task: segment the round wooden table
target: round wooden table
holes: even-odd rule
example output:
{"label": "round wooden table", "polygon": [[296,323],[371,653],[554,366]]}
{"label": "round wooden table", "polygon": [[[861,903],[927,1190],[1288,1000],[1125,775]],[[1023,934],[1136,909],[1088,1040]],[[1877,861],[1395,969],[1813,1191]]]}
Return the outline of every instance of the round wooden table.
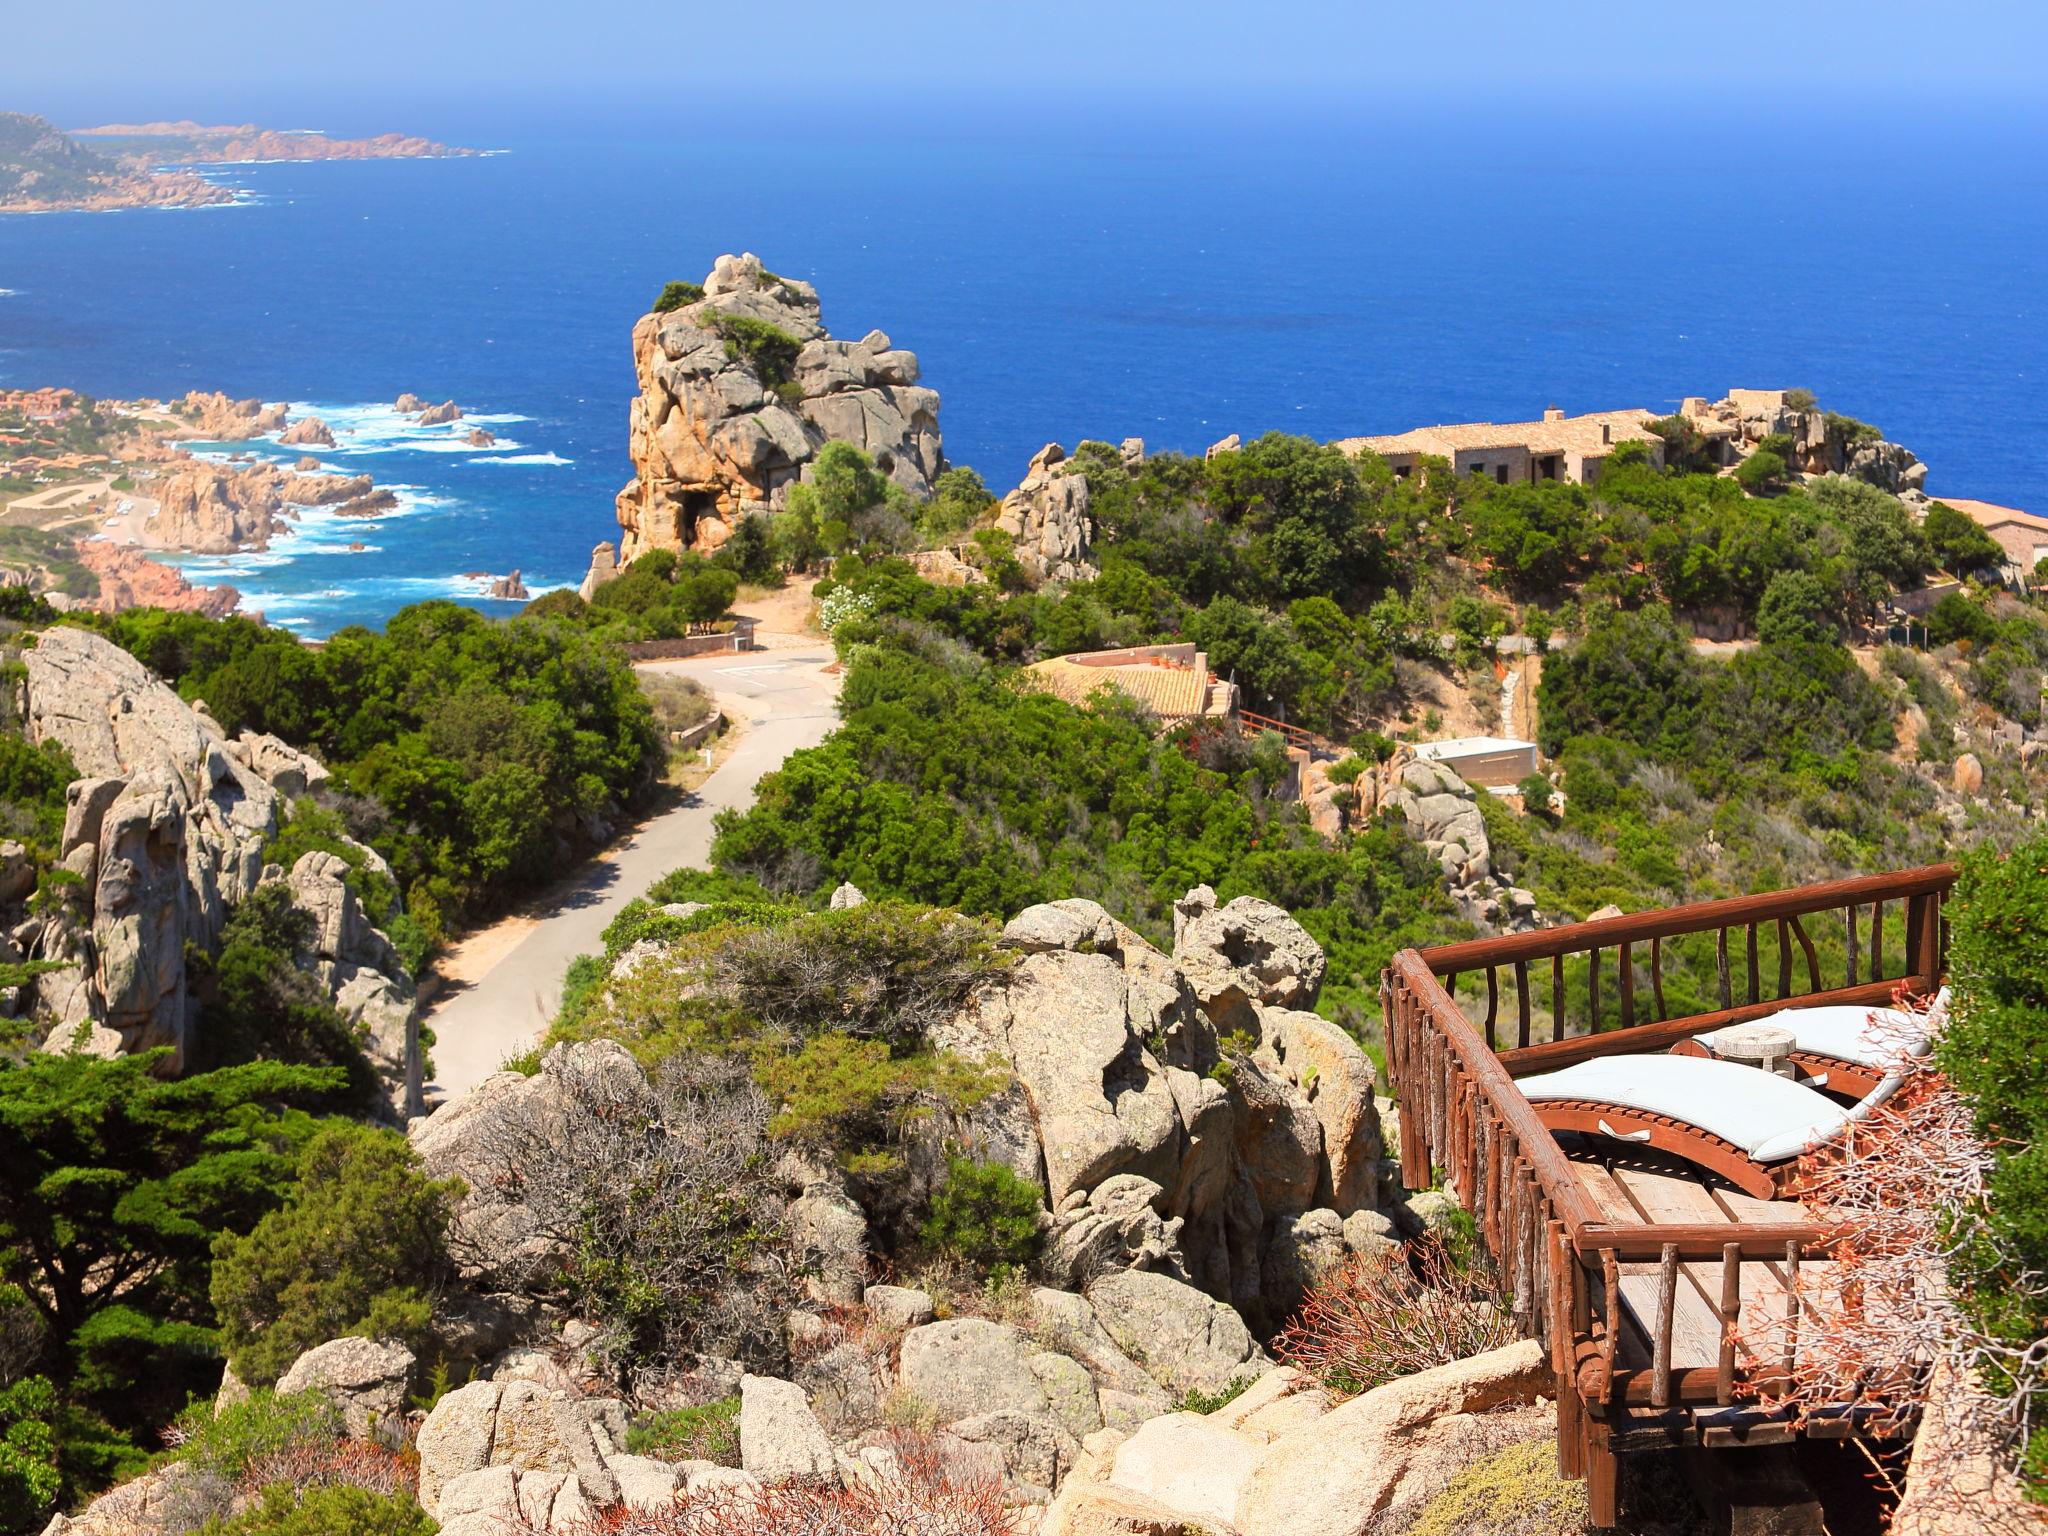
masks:
{"label": "round wooden table", "polygon": [[1780,1076],[1793,1076],[1793,1071],[1788,1059],[1797,1039],[1792,1031],[1778,1026],[1753,1023],[1726,1027],[1716,1033],[1712,1050],[1717,1058],[1753,1066]]}

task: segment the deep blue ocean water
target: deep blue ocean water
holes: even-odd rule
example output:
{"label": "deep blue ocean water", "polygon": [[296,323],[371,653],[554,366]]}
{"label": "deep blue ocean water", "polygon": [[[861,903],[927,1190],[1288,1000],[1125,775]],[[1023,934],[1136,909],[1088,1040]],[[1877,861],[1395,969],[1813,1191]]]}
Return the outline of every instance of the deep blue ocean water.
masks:
{"label": "deep blue ocean water", "polygon": [[[1932,464],[1931,489],[2048,510],[2048,112],[1875,102],[1806,110],[1665,103],[1470,105],[911,103],[879,88],[860,107],[693,112],[685,100],[635,107],[474,111],[322,126],[345,132],[397,128],[508,152],[479,159],[249,166],[223,172],[254,201],[217,210],[0,218],[0,385],[66,384],[106,396],[172,395],[193,387],[298,402],[359,433],[327,460],[407,488],[404,512],[362,530],[315,518],[267,555],[191,562],[194,577],[231,580],[273,618],[312,634],[382,617],[423,595],[473,595],[461,572],[521,569],[532,587],[577,580],[625,479],[630,325],[667,278],[701,278],[720,251],[753,249],[774,269],[816,282],[836,335],[885,328],[941,392],[947,452],[1005,490],[1041,443],[1095,437],[1197,451],[1221,435],[1278,429],[1331,437],[1451,420],[1526,419],[1553,401],[1575,411],[1720,396],[1730,385],[1812,387],[1828,407],[1876,422]],[[375,407],[404,391],[456,400],[505,441],[484,451],[407,430]]]}

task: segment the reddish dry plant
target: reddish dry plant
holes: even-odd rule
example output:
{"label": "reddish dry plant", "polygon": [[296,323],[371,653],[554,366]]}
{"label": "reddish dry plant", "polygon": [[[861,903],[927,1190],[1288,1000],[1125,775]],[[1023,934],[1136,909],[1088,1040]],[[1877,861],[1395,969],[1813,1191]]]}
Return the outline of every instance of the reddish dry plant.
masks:
{"label": "reddish dry plant", "polygon": [[298,1489],[329,1486],[352,1486],[383,1495],[417,1491],[416,1459],[368,1439],[347,1439],[336,1441],[298,1440],[252,1459],[241,1482],[244,1491],[255,1492],[282,1482]]}
{"label": "reddish dry plant", "polygon": [[[1930,1405],[1930,1381],[1966,1384],[1940,1393],[1946,1451],[1918,1457],[1912,1476],[1917,1501],[1967,1503],[1973,1531],[2038,1530],[2036,1507],[1994,1494],[1991,1484],[2014,1488],[2010,1478],[1985,1479],[1982,1463],[1953,1448],[1971,1445],[2008,1464],[2028,1433],[2028,1402],[2043,1380],[2043,1345],[2019,1351],[1974,1327],[1947,1289],[1947,1261],[1960,1247],[1983,1239],[1990,1151],[1975,1132],[1971,1103],[1928,1063],[1901,1049],[1897,1063],[1907,1080],[1886,1104],[1850,1128],[1850,1134],[1801,1160],[1796,1191],[1813,1215],[1842,1229],[1832,1262],[1803,1266],[1795,1306],[1743,1317],[1738,1337],[1746,1372],[1766,1404],[1806,1412],[1857,1404],[1874,1413],[1873,1427],[1902,1432]],[[1985,1382],[2006,1382],[2002,1391],[1984,1390]]]}
{"label": "reddish dry plant", "polygon": [[614,1509],[578,1526],[573,1536],[1018,1536],[1026,1528],[1005,1504],[1001,1482],[986,1478],[956,1478],[947,1469],[942,1455],[927,1438],[901,1433],[892,1440],[896,1469],[854,1488],[818,1485],[726,1491],[695,1496],[682,1495],[669,1507],[646,1510]]}
{"label": "reddish dry plant", "polygon": [[1336,1391],[1361,1393],[1386,1381],[1516,1342],[1519,1333],[1495,1290],[1459,1263],[1441,1239],[1431,1234],[1374,1256],[1351,1259],[1311,1286],[1295,1316],[1274,1341],[1274,1353]]}

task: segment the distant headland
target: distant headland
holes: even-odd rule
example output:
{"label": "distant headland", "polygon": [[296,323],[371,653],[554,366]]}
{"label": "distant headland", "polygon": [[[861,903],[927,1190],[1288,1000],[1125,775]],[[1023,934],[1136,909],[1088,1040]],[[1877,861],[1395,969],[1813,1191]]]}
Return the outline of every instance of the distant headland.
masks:
{"label": "distant headland", "polygon": [[192,208],[235,202],[235,192],[189,170],[162,167],[284,161],[450,157],[473,155],[478,152],[396,132],[362,139],[337,139],[315,131],[273,130],[251,125],[205,126],[191,121],[107,125],[65,132],[40,116],[0,112],[0,212],[109,211],[138,208]]}

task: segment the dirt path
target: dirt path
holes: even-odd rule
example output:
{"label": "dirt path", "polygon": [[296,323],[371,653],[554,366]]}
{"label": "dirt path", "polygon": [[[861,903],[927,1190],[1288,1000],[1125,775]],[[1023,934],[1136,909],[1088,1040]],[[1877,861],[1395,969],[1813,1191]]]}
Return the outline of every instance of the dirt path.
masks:
{"label": "dirt path", "polygon": [[760,651],[645,664],[643,670],[693,675],[712,689],[723,709],[749,722],[737,746],[695,791],[683,793],[677,804],[651,818],[524,912],[470,937],[460,948],[449,982],[422,1015],[436,1037],[429,1103],[461,1095],[539,1039],[558,1008],[563,971],[576,955],[600,951],[602,931],[621,908],[672,869],[706,863],[716,812],[752,805],[756,783],[795,750],[818,743],[837,723],[837,676],[826,672],[834,657],[828,644],[779,635],[790,644]]}

